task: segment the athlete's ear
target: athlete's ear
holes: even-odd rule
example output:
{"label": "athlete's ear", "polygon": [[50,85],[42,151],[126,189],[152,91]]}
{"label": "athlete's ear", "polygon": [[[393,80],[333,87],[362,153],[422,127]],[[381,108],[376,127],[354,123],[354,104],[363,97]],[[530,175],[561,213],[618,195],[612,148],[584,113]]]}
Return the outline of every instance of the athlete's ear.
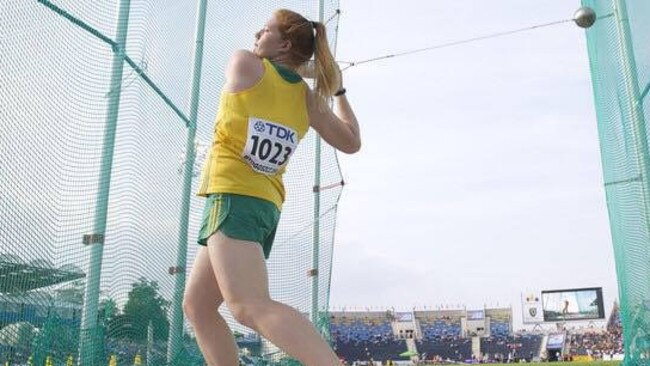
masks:
{"label": "athlete's ear", "polygon": [[281,51],[287,52],[291,49],[292,45],[291,41],[289,40],[284,40],[282,46],[280,48]]}

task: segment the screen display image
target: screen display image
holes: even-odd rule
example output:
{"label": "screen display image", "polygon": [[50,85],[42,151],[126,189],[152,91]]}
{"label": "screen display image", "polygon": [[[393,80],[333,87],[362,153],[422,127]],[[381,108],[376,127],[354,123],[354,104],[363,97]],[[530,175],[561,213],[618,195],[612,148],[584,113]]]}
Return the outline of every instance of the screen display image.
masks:
{"label": "screen display image", "polygon": [[604,319],[604,311],[602,295],[602,288],[584,288],[582,289],[556,290],[548,291],[542,291],[542,304],[544,317],[544,321],[550,322],[565,321],[573,321],[595,319]]}
{"label": "screen display image", "polygon": [[401,312],[394,314],[397,316],[395,316],[398,322],[410,322],[413,320],[412,313],[408,312]]}
{"label": "screen display image", "polygon": [[467,311],[467,319],[470,320],[483,320],[485,317],[484,311],[483,310],[479,310],[473,311],[469,310],[471,311]]}

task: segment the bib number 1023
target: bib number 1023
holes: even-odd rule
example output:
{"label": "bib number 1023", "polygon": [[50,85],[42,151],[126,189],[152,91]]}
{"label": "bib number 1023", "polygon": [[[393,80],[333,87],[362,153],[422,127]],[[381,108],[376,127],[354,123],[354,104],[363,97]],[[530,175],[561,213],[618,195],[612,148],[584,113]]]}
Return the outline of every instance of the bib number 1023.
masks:
{"label": "bib number 1023", "polygon": [[251,136],[253,143],[251,154],[258,156],[262,160],[268,160],[269,163],[280,166],[284,164],[293,151],[291,147],[280,144],[282,143],[274,142],[264,137],[261,141],[259,136]]}
{"label": "bib number 1023", "polygon": [[296,131],[276,122],[268,121],[257,118],[250,118],[249,120],[247,141],[242,156],[247,163],[256,171],[269,175],[276,174],[280,168],[286,164],[290,157],[297,147],[298,139]]}

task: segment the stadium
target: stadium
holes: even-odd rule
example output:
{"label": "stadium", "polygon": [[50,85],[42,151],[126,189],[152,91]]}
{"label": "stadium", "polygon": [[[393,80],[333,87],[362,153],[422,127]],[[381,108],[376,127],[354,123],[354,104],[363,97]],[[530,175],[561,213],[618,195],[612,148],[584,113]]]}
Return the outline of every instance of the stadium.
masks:
{"label": "stadium", "polygon": [[[650,366],[650,154],[647,121],[650,109],[650,2],[643,0],[519,0],[389,1],[357,2],[333,0],[196,1],[158,0],[3,0],[0,4],[0,366],[285,366],[306,365],[389,366],[556,363],[579,366]],[[297,13],[301,25],[277,31],[283,38],[298,28],[309,40],[309,55],[295,65],[282,59],[300,43],[274,36],[282,15]],[[219,188],[229,165],[240,174],[229,190],[209,189],[213,173]],[[234,80],[247,80],[261,72],[248,89],[229,90]],[[245,212],[260,221],[246,222],[239,199],[253,199]],[[269,88],[259,104],[245,101],[261,88]],[[250,111],[260,105],[272,116],[254,116]],[[329,69],[322,60],[327,48],[333,58]],[[235,296],[259,290],[263,297]],[[269,57],[268,45],[282,57]]]}
{"label": "stadium", "polygon": [[[423,364],[554,362],[561,361],[622,361],[624,354],[621,319],[618,304],[614,304],[611,312],[606,319],[589,317],[588,311],[577,328],[575,321],[545,322],[541,315],[544,311],[538,297],[531,295],[522,300],[528,311],[526,322],[536,325],[532,330],[513,330],[513,310],[509,308],[415,310],[404,312],[387,309],[383,311],[370,310],[330,311],[328,336],[343,364],[353,365],[390,364],[396,365],[416,363]],[[71,294],[59,293],[54,297],[35,288],[19,296],[4,295],[0,302],[1,329],[0,340],[3,344],[0,350],[6,361],[13,360],[27,361],[32,342],[41,337],[40,332],[50,332],[49,345],[56,344],[62,352],[59,358],[75,351],[75,329],[79,330],[81,306]],[[105,324],[108,332],[115,332],[115,339],[109,335],[105,350],[108,357],[124,360],[135,360],[145,355],[150,359],[154,353],[160,353],[166,344],[156,341],[150,333],[145,347],[124,333],[125,324]],[[237,334],[237,343],[241,351],[241,363],[246,365],[263,364],[269,355],[279,353],[277,349],[253,332]],[[62,273],[33,265],[22,265],[20,271],[48,274],[39,280],[44,288],[49,286],[48,278],[62,277]],[[105,305],[100,311],[101,321],[114,323]],[[572,293],[564,291],[565,296],[575,298],[576,293],[601,289],[579,289]],[[7,270],[8,264],[5,258],[3,274],[18,275]],[[55,339],[62,335],[64,331],[68,340]],[[541,308],[539,313],[529,309]]]}

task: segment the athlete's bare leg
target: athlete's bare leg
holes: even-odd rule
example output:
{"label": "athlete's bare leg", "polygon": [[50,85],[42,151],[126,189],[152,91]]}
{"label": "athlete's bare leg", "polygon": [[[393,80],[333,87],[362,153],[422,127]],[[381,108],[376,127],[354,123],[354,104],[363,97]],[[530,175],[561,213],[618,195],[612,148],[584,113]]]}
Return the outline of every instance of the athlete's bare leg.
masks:
{"label": "athlete's bare leg", "polygon": [[199,346],[205,359],[209,366],[239,366],[238,350],[230,328],[218,311],[219,306],[223,303],[223,297],[213,272],[207,248],[200,248],[188,279],[183,304],[184,312],[194,329]]}
{"label": "athlete's bare leg", "polygon": [[254,242],[238,240],[227,237],[220,231],[208,238],[208,248],[212,265],[219,287],[227,305],[235,318],[244,325],[255,330],[281,349],[307,366],[331,366],[340,365],[338,357],[306,318],[293,308],[271,299],[269,293],[266,265],[260,244]]}

